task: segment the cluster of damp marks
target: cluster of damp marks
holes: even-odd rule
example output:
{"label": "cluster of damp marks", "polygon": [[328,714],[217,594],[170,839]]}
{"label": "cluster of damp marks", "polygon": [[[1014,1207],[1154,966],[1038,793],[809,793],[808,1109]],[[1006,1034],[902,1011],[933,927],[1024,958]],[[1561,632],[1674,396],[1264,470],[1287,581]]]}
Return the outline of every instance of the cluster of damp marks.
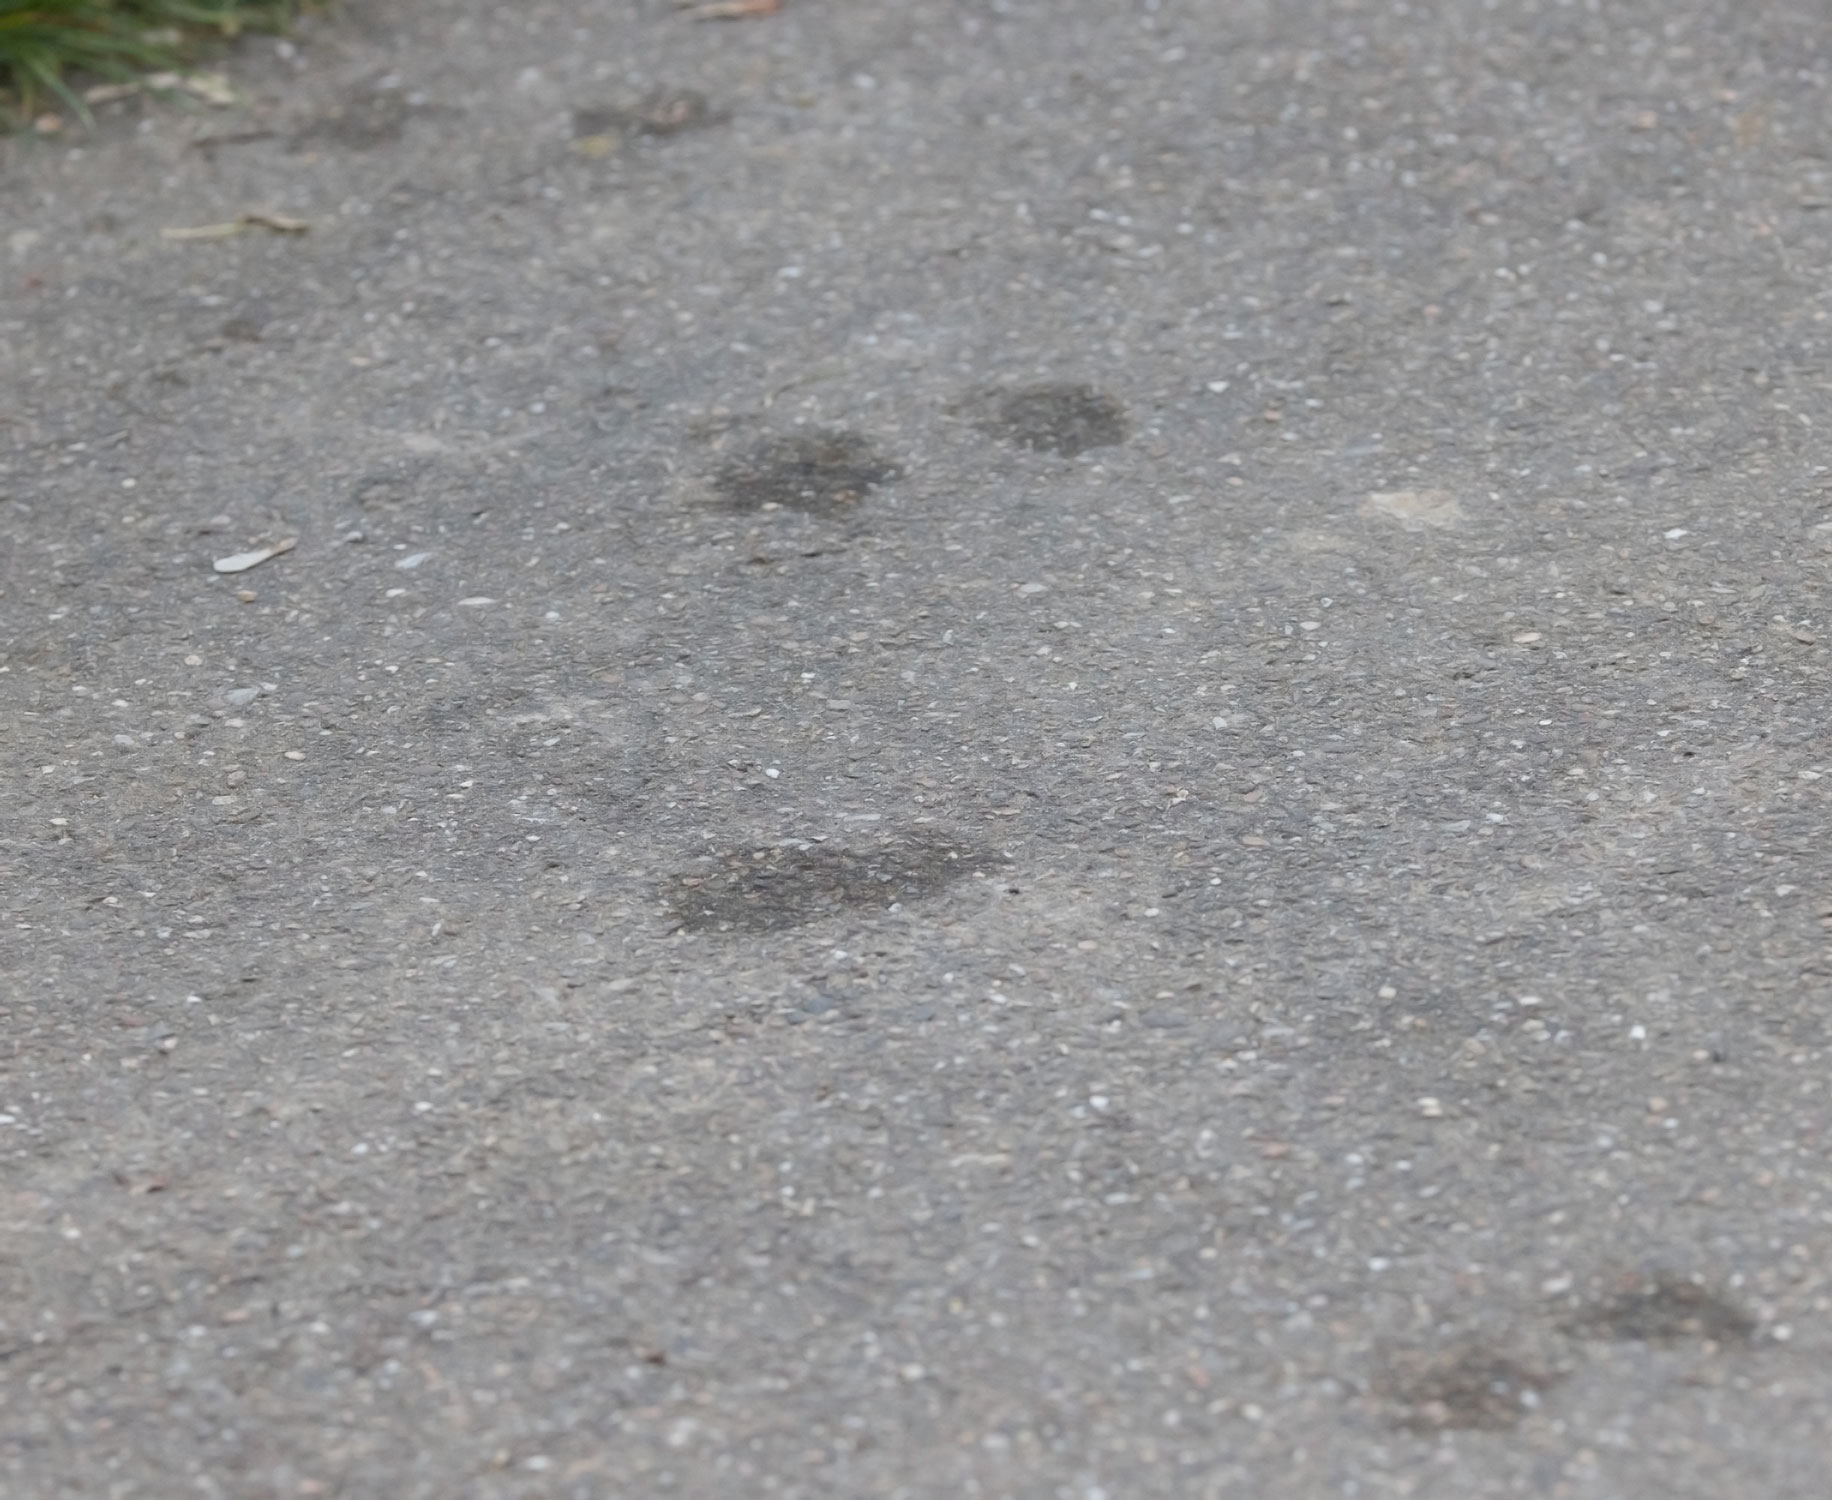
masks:
{"label": "cluster of damp marks", "polygon": [[[700,870],[671,877],[661,892],[679,930],[691,932],[769,931],[798,926],[847,909],[888,907],[933,895],[964,875],[994,867],[996,858],[948,840],[925,837],[891,842],[868,852],[811,843],[706,856]],[[846,515],[877,487],[901,477],[902,469],[861,433],[843,429],[814,429],[761,437],[716,471],[711,488],[728,507],[741,513],[783,508],[823,516]],[[1048,384],[978,393],[962,408],[986,434],[1066,457],[1126,440],[1126,410],[1116,399],[1085,385]],[[577,113],[576,129],[603,132],[628,120],[608,113]]]}
{"label": "cluster of damp marks", "polygon": [[[1569,1374],[1503,1346],[1468,1341],[1445,1350],[1404,1350],[1389,1355],[1375,1389],[1388,1403],[1393,1423],[1421,1433],[1455,1429],[1499,1430],[1513,1427],[1540,1404],[1540,1397]],[[1612,1293],[1585,1304],[1559,1326],[1561,1332],[1578,1339],[1665,1344],[1694,1339],[1709,1349],[1747,1346],[1755,1337],[1758,1322],[1745,1310],[1698,1278],[1663,1273],[1627,1275]]]}
{"label": "cluster of damp marks", "polygon": [[861,434],[835,428],[768,436],[719,469],[712,488],[728,506],[741,512],[783,507],[821,515],[841,514],[851,509],[873,489],[900,476],[902,470]]}
{"label": "cluster of damp marks", "polygon": [[[716,472],[712,488],[728,505],[741,512],[783,507],[819,514],[838,514],[859,503],[872,489],[902,476],[902,469],[860,433],[840,428],[766,436]],[[1125,442],[1129,430],[1126,409],[1116,398],[1085,385],[1043,384],[978,392],[953,409],[986,435],[1066,457]]]}
{"label": "cluster of damp marks", "polygon": [[1044,383],[1013,388],[991,389],[976,392],[957,408],[985,435],[1063,457],[1073,457],[1090,450],[1122,444],[1128,436],[1129,427],[1126,409],[1118,399],[1087,384]]}
{"label": "cluster of damp marks", "polygon": [[887,908],[933,896],[960,879],[999,867],[1003,861],[987,852],[941,836],[922,835],[888,841],[870,850],[815,844],[732,850],[704,857],[694,872],[671,877],[661,892],[680,930],[691,932],[769,932],[803,925],[844,911]]}

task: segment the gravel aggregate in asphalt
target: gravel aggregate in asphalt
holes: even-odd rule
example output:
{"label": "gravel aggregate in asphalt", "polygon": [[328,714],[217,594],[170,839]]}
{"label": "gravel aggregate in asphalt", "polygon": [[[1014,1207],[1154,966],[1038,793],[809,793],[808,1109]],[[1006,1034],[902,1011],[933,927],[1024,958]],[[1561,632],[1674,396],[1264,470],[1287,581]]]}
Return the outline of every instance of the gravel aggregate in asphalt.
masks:
{"label": "gravel aggregate in asphalt", "polygon": [[1832,880],[1828,880],[1828,29],[1816,8],[1779,2],[795,0],[745,23],[700,26],[661,3],[375,0],[234,53],[235,106],[128,98],[101,107],[95,134],[0,140],[0,1161],[0,1489],[45,1497],[1148,1496],[1818,1500],[1832,1453]]}

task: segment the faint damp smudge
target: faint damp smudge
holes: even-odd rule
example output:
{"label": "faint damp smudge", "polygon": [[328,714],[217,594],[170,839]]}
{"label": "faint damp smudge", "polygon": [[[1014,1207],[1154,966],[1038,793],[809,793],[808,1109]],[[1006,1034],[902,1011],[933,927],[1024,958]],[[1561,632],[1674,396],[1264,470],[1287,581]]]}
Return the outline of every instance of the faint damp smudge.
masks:
{"label": "faint damp smudge", "polygon": [[373,471],[358,478],[351,487],[350,500],[362,513],[386,512],[408,505],[417,499],[425,464],[409,462]]}
{"label": "faint damp smudge", "polygon": [[902,469],[879,453],[865,436],[848,430],[825,429],[766,437],[719,470],[713,481],[714,491],[735,511],[783,508],[828,515],[842,512],[857,504],[871,489],[901,476]]}
{"label": "faint damp smudge", "polygon": [[1671,1342],[1695,1338],[1719,1345],[1747,1344],[1756,1333],[1757,1321],[1741,1307],[1699,1279],[1659,1271],[1652,1275],[1632,1274],[1616,1293],[1585,1306],[1564,1326],[1573,1335],[1614,1341]]}
{"label": "faint damp smudge", "polygon": [[366,151],[394,144],[403,137],[410,118],[424,100],[403,90],[399,78],[392,74],[350,90],[325,114],[307,123],[290,144],[295,152],[317,142],[353,150]]}
{"label": "faint damp smudge", "polygon": [[1563,1376],[1489,1345],[1473,1341],[1445,1350],[1404,1350],[1390,1355],[1375,1389],[1388,1401],[1394,1426],[1427,1433],[1450,1430],[1508,1430],[1539,1405],[1541,1393],[1557,1383]]}

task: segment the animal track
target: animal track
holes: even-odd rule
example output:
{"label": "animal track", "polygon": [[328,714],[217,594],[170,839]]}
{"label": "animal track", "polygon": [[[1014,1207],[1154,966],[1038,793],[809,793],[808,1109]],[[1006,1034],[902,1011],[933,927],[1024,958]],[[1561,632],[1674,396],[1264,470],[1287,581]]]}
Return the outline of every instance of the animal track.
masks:
{"label": "animal track", "polygon": [[836,514],[856,504],[873,488],[900,476],[900,468],[877,452],[864,435],[844,430],[821,430],[768,437],[722,468],[714,479],[714,489],[734,509],[746,512],[776,505],[818,514]]}
{"label": "animal track", "polygon": [[574,137],[584,139],[613,134],[666,137],[720,123],[723,117],[714,110],[706,96],[694,90],[662,88],[651,92],[631,106],[584,106],[573,111]]}
{"label": "animal track", "polygon": [[1757,1327],[1750,1314],[1700,1282],[1663,1271],[1650,1277],[1634,1276],[1617,1294],[1587,1306],[1565,1325],[1568,1332],[1584,1337],[1655,1342],[1668,1342],[1686,1338],[1699,1338],[1721,1344],[1748,1344]]}
{"label": "animal track", "polygon": [[1501,1430],[1515,1426],[1538,1401],[1538,1395],[1564,1377],[1484,1344],[1471,1342],[1446,1351],[1403,1350],[1391,1356],[1379,1389],[1394,1403],[1396,1425],[1427,1433],[1444,1429]]}
{"label": "animal track", "polygon": [[983,391],[964,403],[976,428],[987,435],[1004,439],[1032,449],[1072,457],[1090,449],[1121,444],[1129,431],[1125,407],[1116,399],[1087,385],[1041,384],[1012,389]]}
{"label": "animal track", "polygon": [[707,858],[705,870],[671,877],[663,892],[682,930],[768,932],[798,926],[850,909],[882,908],[927,897],[975,871],[1003,863],[995,857],[942,837],[922,835],[907,839],[894,839],[871,851],[818,845],[732,850]]}

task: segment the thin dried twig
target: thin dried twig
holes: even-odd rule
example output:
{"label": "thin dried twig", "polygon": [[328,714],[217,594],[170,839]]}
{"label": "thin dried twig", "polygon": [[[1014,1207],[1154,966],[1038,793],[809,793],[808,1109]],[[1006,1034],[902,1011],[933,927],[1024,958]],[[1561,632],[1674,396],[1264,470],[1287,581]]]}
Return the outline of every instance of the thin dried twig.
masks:
{"label": "thin dried twig", "polygon": [[265,229],[278,234],[295,235],[306,233],[310,227],[309,221],[263,212],[246,212],[231,221],[199,226],[166,228],[161,231],[162,238],[172,241],[207,241],[233,238],[251,229]]}
{"label": "thin dried twig", "polygon": [[713,20],[732,20],[761,18],[776,14],[781,10],[782,0],[706,0],[705,4],[697,0],[676,0],[689,19],[704,21]]}

